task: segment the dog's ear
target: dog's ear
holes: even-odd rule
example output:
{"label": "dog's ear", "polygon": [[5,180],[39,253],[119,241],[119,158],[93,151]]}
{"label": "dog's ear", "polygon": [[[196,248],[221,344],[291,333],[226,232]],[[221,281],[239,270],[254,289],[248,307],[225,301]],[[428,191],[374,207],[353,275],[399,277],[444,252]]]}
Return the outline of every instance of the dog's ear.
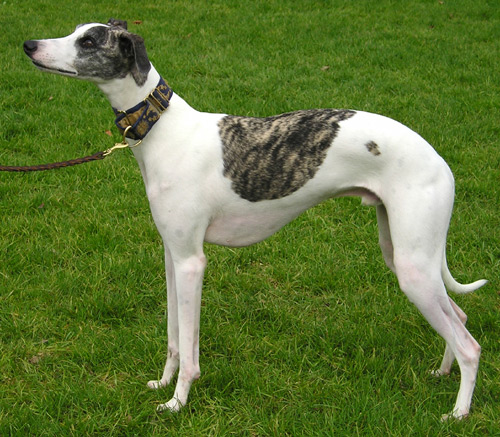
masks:
{"label": "dog's ear", "polygon": [[110,26],[119,27],[123,29],[127,30],[127,21],[119,20],[112,18],[110,18],[107,24]]}
{"label": "dog's ear", "polygon": [[151,66],[145,47],[144,40],[140,36],[126,32],[124,32],[119,37],[120,48],[123,54],[130,60],[131,64],[130,71],[138,86],[142,86],[145,82],[149,73]]}

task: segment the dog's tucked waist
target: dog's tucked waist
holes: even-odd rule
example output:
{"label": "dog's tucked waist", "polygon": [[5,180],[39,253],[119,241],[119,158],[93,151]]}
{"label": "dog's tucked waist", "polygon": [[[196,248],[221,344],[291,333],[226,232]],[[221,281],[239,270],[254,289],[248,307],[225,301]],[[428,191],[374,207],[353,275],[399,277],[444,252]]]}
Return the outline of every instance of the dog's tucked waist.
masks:
{"label": "dog's tucked waist", "polygon": [[113,108],[116,116],[115,123],[121,134],[130,126],[126,136],[131,139],[138,140],[142,140],[149,132],[169,105],[169,102],[173,92],[171,88],[166,83],[162,77],[155,89],[151,92],[147,98],[135,106],[125,111],[120,111]]}

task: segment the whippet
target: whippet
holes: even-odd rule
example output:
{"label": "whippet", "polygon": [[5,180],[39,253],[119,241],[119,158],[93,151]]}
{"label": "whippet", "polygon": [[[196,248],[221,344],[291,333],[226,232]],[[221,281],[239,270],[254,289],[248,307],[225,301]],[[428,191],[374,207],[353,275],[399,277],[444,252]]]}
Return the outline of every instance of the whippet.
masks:
{"label": "whippet", "polygon": [[265,118],[256,118],[198,112],[172,91],[149,61],[143,39],[127,31],[126,22],[111,19],[107,24],[83,24],[65,38],[26,41],[23,49],[40,70],[94,82],[108,98],[117,115],[116,126],[127,138],[141,171],[154,220],[164,242],[168,307],[168,354],[161,379],[148,382],[150,388],[157,389],[169,384],[179,368],[174,396],[157,409],[176,411],[186,404],[192,382],[200,377],[199,354],[199,329],[202,281],[206,264],[203,242],[235,247],[254,244],[270,236],[307,209],[328,198],[343,196],[360,196],[364,204],[376,206],[379,240],[385,263],[397,276],[401,289],[446,342],[445,354],[437,375],[448,374],[455,356],[460,367],[461,381],[457,399],[451,415],[458,418],[468,415],[479,363],[480,347],[465,327],[466,315],[448,296],[446,289],[458,293],[469,293],[488,282],[481,280],[465,285],[458,283],[449,272],[445,253],[446,239],[454,198],[454,180],[448,165],[426,141],[404,125],[383,116],[354,110],[303,110]]}

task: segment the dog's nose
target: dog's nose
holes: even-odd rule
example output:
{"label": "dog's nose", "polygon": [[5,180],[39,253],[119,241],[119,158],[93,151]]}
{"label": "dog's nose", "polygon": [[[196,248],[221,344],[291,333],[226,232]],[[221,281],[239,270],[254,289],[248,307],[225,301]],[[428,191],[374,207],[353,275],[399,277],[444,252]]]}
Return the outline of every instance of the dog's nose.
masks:
{"label": "dog's nose", "polygon": [[29,40],[25,42],[23,46],[25,53],[29,56],[36,52],[38,48],[38,42],[34,40]]}

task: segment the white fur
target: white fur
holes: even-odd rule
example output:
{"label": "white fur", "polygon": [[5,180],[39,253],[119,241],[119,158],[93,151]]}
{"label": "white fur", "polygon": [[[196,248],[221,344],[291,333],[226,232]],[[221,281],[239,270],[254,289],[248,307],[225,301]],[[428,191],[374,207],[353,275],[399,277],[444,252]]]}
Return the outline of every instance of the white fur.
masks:
{"label": "white fur", "polygon": [[[267,238],[306,209],[329,197],[352,195],[361,196],[366,204],[376,205],[379,225],[379,239],[385,261],[397,276],[402,290],[446,341],[447,346],[441,367],[434,374],[447,374],[456,356],[462,375],[459,393],[451,415],[459,418],[468,415],[479,361],[480,346],[465,328],[466,315],[447,295],[445,285],[454,292],[469,292],[483,285],[485,280],[466,285],[458,284],[448,271],[445,255],[446,236],[453,205],[454,183],[452,174],[446,163],[424,139],[400,123],[379,115],[361,112],[340,123],[339,132],[315,176],[293,194],[274,200],[251,202],[243,199],[232,190],[231,181],[223,175],[222,144],[217,123],[224,115],[198,112],[174,93],[170,106],[139,147],[132,149],[141,170],[155,223],[164,241],[168,297],[168,355],[161,380],[148,382],[148,386],[155,389],[170,384],[179,368],[177,383],[172,399],[158,408],[176,411],[186,404],[191,383],[200,376],[199,355],[199,325],[202,283],[206,260],[203,250],[203,241],[229,246],[246,246]],[[144,85],[139,88],[131,76],[109,81],[94,80],[115,108],[124,110],[135,105],[150,93],[159,80],[159,74],[152,68]],[[73,71],[75,41],[92,25],[85,25],[66,38],[41,41],[39,51],[31,57],[51,70],[55,68]],[[366,143],[374,140],[381,153],[377,156],[367,150]]]}

